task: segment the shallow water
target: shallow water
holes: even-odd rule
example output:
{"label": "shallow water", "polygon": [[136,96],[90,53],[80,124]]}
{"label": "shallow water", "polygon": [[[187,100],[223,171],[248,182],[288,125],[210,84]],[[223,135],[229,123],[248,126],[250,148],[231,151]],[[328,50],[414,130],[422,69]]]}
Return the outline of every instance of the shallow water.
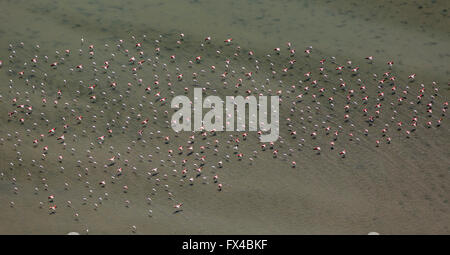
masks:
{"label": "shallow water", "polygon": [[255,49],[267,49],[280,46],[289,41],[304,47],[311,45],[321,49],[329,54],[352,59],[373,55],[382,63],[393,59],[406,68],[425,74],[432,73],[432,77],[441,76],[448,82],[450,23],[448,13],[450,4],[446,1],[313,1],[142,1],[90,1],[82,0],[70,4],[59,1],[3,1],[2,10],[8,10],[2,17],[2,45],[6,46],[9,41],[29,37],[41,42],[49,41],[57,45],[67,45],[71,42],[78,43],[80,34],[93,39],[102,33],[112,37],[122,36],[130,31],[137,32],[152,30],[162,32],[182,32],[190,36],[199,38],[209,35],[215,38],[235,37],[243,47]]}
{"label": "shallow water", "polygon": [[[328,110],[316,111],[301,107],[306,112],[295,116],[314,116],[314,122],[298,121],[298,131],[302,125],[308,129],[299,136],[305,137],[304,149],[274,159],[270,151],[260,152],[259,143],[254,139],[242,144],[239,149],[247,156],[258,150],[253,163],[232,159],[221,169],[208,168],[207,177],[219,173],[225,188],[220,193],[210,178],[205,185],[199,177],[194,185],[178,186],[177,178],[170,178],[166,181],[175,197],[172,201],[162,186],[155,186],[154,180],[146,181],[146,171],[157,166],[170,172],[172,168],[182,169],[169,163],[160,166],[160,159],[167,160],[166,149],[185,140],[188,135],[182,135],[168,145],[161,141],[161,135],[146,135],[147,144],[129,142],[137,139],[135,133],[141,126],[136,122],[129,125],[130,132],[118,133],[101,145],[91,140],[107,128],[103,120],[114,118],[116,110],[133,115],[140,111],[149,118],[166,119],[161,112],[151,113],[160,107],[157,102],[152,105],[133,89],[122,101],[117,96],[127,90],[121,87],[104,97],[100,96],[92,111],[102,109],[106,113],[97,115],[101,121],[95,122],[89,117],[78,127],[73,123],[73,133],[81,137],[76,141],[69,142],[66,151],[54,138],[45,143],[52,149],[41,171],[28,163],[31,158],[40,158],[40,149],[33,148],[29,142],[43,130],[33,130],[28,136],[20,124],[8,122],[11,92],[6,85],[2,89],[1,128],[12,134],[18,130],[24,143],[14,150],[14,141],[2,143],[1,169],[5,174],[1,183],[0,233],[45,233],[64,234],[72,231],[97,234],[112,233],[131,233],[131,226],[137,225],[137,233],[201,233],[350,234],[364,234],[374,231],[384,234],[449,233],[449,154],[447,146],[450,141],[446,116],[442,127],[429,130],[419,129],[410,140],[399,134],[392,134],[394,142],[382,150],[375,148],[372,138],[355,141],[339,140],[339,147],[351,148],[345,160],[336,156],[337,152],[317,155],[308,148],[316,145],[327,146],[328,138],[310,139],[309,133]],[[350,59],[362,68],[361,78],[372,79],[372,73],[382,75],[386,70],[386,62],[393,59],[400,86],[407,84],[407,76],[415,72],[419,80],[431,88],[431,81],[439,82],[440,93],[439,104],[448,99],[450,26],[448,1],[407,2],[369,1],[169,1],[80,1],[67,5],[60,1],[3,1],[0,8],[7,11],[0,18],[0,57],[6,64],[1,70],[1,83],[8,84],[10,78],[7,73],[8,45],[25,42],[24,49],[17,48],[16,68],[35,54],[45,54],[54,59],[54,50],[72,49],[66,64],[88,66],[90,60],[77,54],[77,49],[92,44],[96,45],[95,61],[100,65],[110,54],[100,46],[107,42],[113,48],[119,39],[130,40],[131,34],[141,39],[143,34],[147,35],[149,45],[163,34],[161,59],[166,59],[175,51],[178,59],[190,59],[200,53],[205,59],[204,66],[224,64],[214,57],[216,47],[229,52],[220,42],[229,37],[244,50],[252,49],[261,60],[276,47],[283,47],[290,40],[300,53],[308,46],[314,46],[310,62],[316,63],[324,56],[335,56],[341,64]],[[50,124],[47,129],[65,124],[59,117],[75,118],[61,105],[65,102],[77,105],[77,112],[89,116],[93,114],[85,106],[88,93],[78,81],[83,80],[85,84],[95,82],[95,77],[100,77],[99,84],[108,85],[105,75],[93,75],[90,71],[70,73],[59,69],[47,78],[45,90],[52,102],[58,89],[64,91],[60,106],[42,108]],[[104,170],[103,163],[118,151],[131,162],[126,168],[129,172],[118,179],[115,184],[100,188],[97,183],[112,174],[116,168]],[[282,77],[283,84],[271,83],[279,89],[288,90],[288,84],[296,83],[312,65],[307,61],[299,62],[302,72]],[[226,153],[232,154],[232,145],[224,145],[227,134],[217,135],[224,143],[219,154],[206,152],[209,163],[223,160]],[[47,197],[53,193],[58,207],[56,214],[49,214]],[[252,61],[239,57],[231,66],[237,70],[242,66],[252,68]],[[162,76],[166,72],[159,66],[140,77],[150,81],[155,73]],[[168,135],[165,124],[158,121],[150,121],[153,133],[159,130]],[[348,131],[358,133],[366,125],[362,118],[355,121]],[[35,107],[40,104],[41,96],[38,90],[27,97]],[[297,144],[287,139],[276,147],[285,152]],[[135,79],[118,71],[116,82],[124,84]],[[236,93],[233,89],[217,86],[215,93],[222,96]],[[174,44],[178,33],[185,33],[185,42],[180,50]],[[25,163],[11,168],[8,162],[17,162],[16,150],[22,153]],[[399,109],[399,119],[407,121],[411,107]],[[214,38],[213,43],[201,50],[199,45],[207,35]],[[84,154],[88,148],[95,152],[96,168]],[[29,91],[30,87],[17,80],[13,91]],[[176,202],[184,202],[182,213],[173,213],[172,206]],[[198,82],[217,79],[216,74],[204,73]],[[84,162],[77,166],[76,156],[72,157],[69,148],[74,148]],[[138,154],[154,154],[152,161],[138,159]],[[113,98],[118,100],[117,105],[99,106]],[[256,84],[263,84],[265,75],[255,75]],[[283,66],[283,59],[271,59],[277,68]],[[184,70],[189,69],[186,62],[176,62],[176,66]],[[65,162],[58,164],[56,158],[59,153],[64,153]],[[375,56],[374,64],[368,64],[364,57]],[[104,199],[97,210],[92,205],[98,203],[98,196]],[[353,85],[357,82],[349,75],[344,77]],[[340,116],[345,112],[339,107],[333,114]],[[289,166],[292,159],[299,163],[295,169]],[[124,184],[131,187],[126,194],[121,190]],[[289,116],[286,106],[280,120]],[[331,75],[331,83],[337,82],[339,76]],[[37,53],[32,46],[37,43],[41,46]],[[145,111],[139,109],[138,102],[145,104]],[[19,194],[14,194],[12,187],[19,187]],[[150,206],[146,200],[147,195],[153,198]],[[65,206],[67,199],[72,201],[72,207]],[[131,200],[129,207],[124,206],[124,200]],[[82,36],[86,41],[84,46],[79,43]],[[93,132],[89,129],[93,124],[98,128]],[[72,185],[66,191],[64,181]],[[131,143],[132,153],[125,153]],[[34,172],[31,178],[25,175],[29,171]],[[40,191],[34,194],[33,187],[39,187]],[[80,104],[70,101],[79,97]],[[48,191],[44,190],[43,183],[48,183]],[[82,128],[90,134],[83,137]],[[44,202],[43,208],[39,208],[39,200]],[[170,68],[172,78],[177,73]],[[39,120],[38,111],[32,117]],[[112,144],[114,153],[107,151]],[[74,213],[79,213],[79,219],[75,220]],[[68,86],[61,82],[68,78]],[[162,86],[161,93],[169,92]],[[149,218],[148,209],[154,211]],[[153,187],[158,190],[151,196]],[[123,101],[128,107],[119,106]],[[78,88],[82,93],[75,95]]]}

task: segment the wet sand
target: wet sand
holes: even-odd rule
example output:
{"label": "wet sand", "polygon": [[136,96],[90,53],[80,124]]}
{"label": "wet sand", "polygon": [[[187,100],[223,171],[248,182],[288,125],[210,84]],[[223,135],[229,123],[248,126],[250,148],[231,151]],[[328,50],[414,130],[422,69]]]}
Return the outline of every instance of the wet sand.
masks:
{"label": "wet sand", "polygon": [[[210,4],[199,1],[174,5],[151,3],[112,1],[105,3],[78,1],[74,7],[50,1],[27,2],[5,1],[0,8],[8,11],[2,18],[0,46],[0,58],[4,63],[0,70],[1,88],[0,126],[2,130],[1,159],[0,234],[65,234],[72,231],[93,234],[129,234],[135,225],[137,234],[365,234],[374,231],[384,234],[449,234],[449,133],[448,116],[444,116],[439,128],[434,123],[440,118],[442,103],[448,100],[449,29],[446,3],[437,1],[422,5],[413,3],[393,7],[387,3],[369,4],[311,2],[276,4],[252,2],[217,3],[216,8],[204,11]],[[214,84],[206,92],[221,96],[244,94],[245,89],[234,90],[234,82],[239,75],[232,78],[227,89],[218,77],[223,71],[223,59],[214,56],[217,48],[230,55],[239,44],[244,55],[232,60],[231,69],[252,68],[254,59],[261,59],[261,71],[254,76],[255,83],[243,82],[247,89],[264,84],[270,70],[264,55],[271,53],[275,71],[284,68],[287,57],[285,43],[291,40],[297,50],[296,72],[272,79],[266,89],[283,90],[283,99],[290,103],[299,92],[289,92],[290,85],[304,79],[303,74],[311,70],[316,78],[320,59],[326,56],[328,68],[331,55],[342,65],[349,59],[362,69],[356,78],[349,73],[339,75],[331,68],[324,97],[318,99],[323,105],[320,111],[313,110],[318,105],[311,98],[312,91],[297,105],[295,114],[289,113],[289,104],[282,103],[280,119],[281,139],[273,146],[280,151],[276,159],[269,148],[262,152],[255,132],[238,146],[245,158],[237,160],[233,149],[234,143],[227,144],[228,131],[203,140],[196,134],[194,155],[177,155],[178,144],[185,144],[191,134],[182,132],[177,138],[164,122],[167,118],[162,111],[170,108],[155,101],[154,91],[170,97],[166,84],[146,95],[127,68],[122,72],[119,63],[126,63],[125,55],[110,62],[117,74],[118,88],[112,92],[105,74],[93,75],[88,66],[95,60],[99,67],[110,54],[103,46],[106,42],[114,49],[118,39],[124,39],[133,52],[131,34],[143,42],[146,51],[153,50],[153,42],[162,33],[160,63],[168,63],[176,94],[183,94],[183,87],[191,85],[191,71],[186,62],[199,54],[203,55],[202,68],[217,65],[218,71],[200,75],[199,84],[209,81]],[[350,88],[359,89],[357,78],[367,81],[367,94],[375,98],[378,91],[374,72],[381,77],[388,69],[386,61],[395,61],[393,69],[399,89],[410,85],[412,94],[407,101],[413,101],[421,83],[425,84],[427,100],[436,86],[439,90],[431,118],[425,112],[427,101],[419,105],[396,105],[396,121],[392,120],[390,103],[396,103],[397,96],[389,95],[390,85],[385,87],[384,113],[372,126],[368,125],[359,105],[350,111],[351,122],[342,122],[345,95],[337,91],[335,109],[328,108],[326,98],[342,76]],[[33,46],[40,44],[39,54],[55,59],[55,50],[72,49],[64,65],[53,72],[47,63],[42,69],[51,75],[45,80],[48,105],[41,107],[41,88],[34,90],[16,75],[22,64],[35,54]],[[34,109],[29,121],[22,125],[7,114],[16,108],[10,102],[16,96],[22,103],[27,98]],[[412,109],[418,109],[419,127],[408,138],[394,126],[400,119],[409,125]],[[105,134],[106,122],[114,118],[117,111],[123,112],[112,134],[101,145],[94,138]],[[326,135],[321,125],[344,126],[334,150],[328,148],[333,134]],[[163,82],[166,71],[159,66],[152,68],[146,64],[139,76],[151,81],[156,73]],[[70,118],[65,150],[56,138],[62,134],[63,116]],[[53,127],[59,131],[34,147],[32,140]],[[195,165],[203,154],[208,159],[201,176],[196,178]],[[188,158],[186,184],[179,184],[182,158]],[[87,84],[98,83],[97,101],[92,104]],[[290,137],[285,118],[295,119],[296,138]],[[142,139],[135,132],[141,128],[140,120],[151,119]],[[393,141],[388,145],[380,132],[386,123],[390,125],[388,135]],[[17,48],[16,60],[8,64],[10,42]],[[186,73],[182,85],[177,84],[175,65]],[[71,74],[66,69],[82,63],[86,70]],[[112,183],[110,178],[119,166],[125,172]],[[105,168],[109,157],[121,154],[115,165]],[[174,45],[181,32],[187,34],[180,49]],[[219,192],[212,178],[217,173],[224,189]],[[91,60],[87,57],[89,44],[95,45],[95,58]],[[214,39],[202,50],[198,47],[209,34]],[[46,161],[40,160],[44,144],[50,147]],[[132,116],[126,132],[120,132],[126,116]],[[63,94],[57,107],[52,103],[59,88]],[[308,59],[302,55],[308,45],[313,45],[313,52]],[[224,46],[223,40],[230,37],[234,38],[232,47]],[[249,49],[256,53],[253,60],[243,57]],[[147,172],[157,167],[160,174],[149,178]],[[81,112],[86,118],[79,124],[73,119]],[[219,153],[213,153],[215,139],[220,140]],[[275,46],[284,51],[279,59],[273,52]],[[39,112],[45,112],[49,125],[44,125]],[[182,211],[174,213],[175,203],[183,203]],[[363,58],[370,55],[376,56],[373,65]],[[320,156],[312,149],[315,145],[323,147]],[[177,63],[170,64],[169,56],[176,53]],[[50,215],[48,207],[57,204],[56,213]],[[413,83],[406,78],[414,72],[418,75]],[[426,128],[425,119],[433,120],[433,127]],[[30,80],[39,87],[40,75]],[[345,159],[338,154],[343,147],[347,152]],[[126,93],[126,82],[136,85]],[[167,135],[173,138],[167,145],[162,138]],[[201,144],[209,148],[203,153],[198,150]],[[35,130],[30,125],[34,120],[40,124]],[[370,130],[369,137],[361,133],[366,127]],[[175,150],[174,156],[168,157],[167,149]],[[314,131],[320,134],[314,139],[309,134]],[[57,158],[61,153],[65,157],[61,164]],[[382,141],[379,147],[374,146],[376,138]],[[48,196],[54,194],[56,199],[49,203]],[[92,151],[93,159],[87,157],[87,149]],[[83,56],[77,56],[80,46],[84,51]],[[218,168],[217,161],[224,161],[224,167]],[[189,185],[187,179],[195,178],[194,185]],[[348,132],[356,134],[352,140],[348,139]],[[9,88],[9,79],[14,79],[13,88]],[[98,183],[103,180],[107,183],[103,189]],[[85,45],[80,44],[80,37],[86,38]],[[127,185],[129,189],[125,194],[122,185]],[[76,114],[68,112],[75,105]],[[64,102],[72,104],[65,110]],[[15,74],[7,74],[12,67]],[[291,168],[291,160],[298,164]],[[308,81],[297,88],[303,89]],[[119,94],[126,96],[120,101]]]}

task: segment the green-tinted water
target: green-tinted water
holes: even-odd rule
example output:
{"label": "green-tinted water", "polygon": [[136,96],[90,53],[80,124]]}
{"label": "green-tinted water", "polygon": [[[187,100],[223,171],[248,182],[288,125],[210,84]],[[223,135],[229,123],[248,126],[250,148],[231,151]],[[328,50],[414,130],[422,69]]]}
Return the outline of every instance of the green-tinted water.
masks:
{"label": "green-tinted water", "polygon": [[[148,35],[147,47],[161,34],[161,62],[169,63],[168,56],[176,51],[177,59],[185,59],[201,53],[205,59],[204,66],[217,65],[217,73],[206,72],[198,80],[220,81],[217,76],[223,72],[224,60],[215,56],[216,47],[229,53],[230,49],[223,47],[222,41],[229,37],[245,51],[252,49],[261,60],[276,47],[285,48],[286,42],[292,42],[300,54],[310,45],[317,54],[306,60],[299,61],[300,71],[281,78],[284,83],[273,80],[268,88],[285,91],[287,101],[294,97],[287,92],[308,71],[318,72],[316,66],[321,58],[335,56],[342,64],[350,60],[362,67],[361,78],[372,85],[368,90],[376,96],[377,89],[372,74],[382,75],[387,69],[386,62],[393,60],[399,88],[408,86],[407,76],[412,73],[432,91],[432,81],[438,82],[440,90],[439,105],[449,97],[450,25],[448,1],[118,1],[82,1],[70,2],[62,1],[1,1],[0,6],[0,58],[4,63],[1,73],[1,118],[2,138],[0,166],[4,175],[1,181],[0,233],[48,233],[63,234],[72,231],[96,233],[130,233],[135,224],[139,233],[255,233],[296,234],[347,233],[365,234],[371,231],[386,233],[449,233],[449,129],[446,116],[442,128],[421,129],[409,140],[399,133],[392,133],[394,143],[376,150],[373,137],[365,138],[361,132],[367,125],[363,117],[349,123],[325,118],[326,114],[340,117],[344,112],[343,95],[337,94],[336,112],[324,107],[320,112],[309,98],[297,107],[295,114],[289,115],[289,106],[284,105],[280,120],[302,118],[295,123],[298,134],[296,140],[290,139],[287,128],[282,132],[283,142],[276,145],[281,154],[276,160],[270,151],[262,152],[256,139],[241,143],[240,149],[246,156],[243,163],[234,159],[233,144],[226,144],[227,134],[220,134],[220,154],[213,154],[213,140],[197,141],[209,149],[205,154],[214,165],[221,160],[225,162],[224,169],[205,168],[204,173],[208,180],[197,178],[195,184],[179,186],[178,178],[171,175],[173,169],[181,171],[183,167],[171,163],[166,151],[187,140],[186,133],[177,138],[161,121],[150,121],[153,134],[145,133],[146,145],[136,138],[136,131],[141,128],[140,121],[128,125],[129,132],[120,133],[128,115],[134,121],[138,112],[145,118],[166,120],[157,101],[152,106],[153,93],[145,95],[131,74],[120,71],[119,59],[127,61],[123,55],[110,63],[118,73],[116,81],[121,85],[131,81],[135,86],[128,95],[124,86],[111,92],[107,76],[103,74],[94,75],[89,67],[91,60],[76,53],[81,46],[86,54],[89,43],[96,46],[95,60],[99,66],[110,57],[110,52],[101,47],[107,42],[112,49],[120,38],[128,42],[133,34],[141,41],[143,33]],[[67,64],[53,72],[47,65],[38,71],[40,80],[44,71],[50,74],[44,83],[49,106],[41,107],[41,80],[30,82],[38,87],[34,90],[21,79],[7,74],[10,42],[16,46],[23,41],[26,47],[18,50],[13,65],[17,72],[35,55],[50,57],[49,63],[58,59],[53,52],[71,49]],[[337,152],[317,154],[309,149],[318,144],[324,148],[332,139],[328,136],[314,140],[309,133],[325,125],[322,120],[335,127],[342,125],[362,140],[338,140],[336,148],[348,148],[348,156],[345,160],[337,156]],[[27,132],[30,126],[8,121],[8,112],[15,109],[9,101],[15,97],[28,101],[35,109],[30,121],[49,120],[49,124]],[[50,148],[46,161],[40,161],[42,143],[33,148],[31,141],[41,133],[64,124],[62,115],[71,120],[66,149],[53,137],[43,139]],[[101,145],[93,139],[103,134],[117,110],[122,113],[114,130],[114,136]],[[169,175],[168,180],[158,176],[175,196],[172,201],[164,186],[147,179],[147,172],[156,167]],[[398,119],[409,123],[411,111],[416,108],[406,105],[398,108]],[[152,82],[154,73],[163,78],[166,72],[159,64],[141,76]],[[233,69],[255,67],[252,60],[237,58],[231,65]],[[124,155],[116,165],[105,170],[102,164],[118,152]],[[99,100],[92,104],[87,84],[99,83],[97,94]],[[218,85],[214,93],[223,96],[235,93],[232,80],[228,89]],[[56,195],[57,213],[49,215],[47,196]],[[127,172],[112,185],[109,178],[120,165]],[[224,191],[219,193],[211,178],[217,172],[224,184]],[[178,50],[174,45],[178,33],[184,33],[186,43]],[[199,45],[207,35],[213,38],[213,44],[201,51]],[[360,88],[355,76],[344,75],[349,87]],[[183,213],[173,214],[172,205],[177,202],[184,202]],[[67,68],[83,63],[87,71],[70,73]],[[51,105],[59,88],[63,94],[58,107]],[[339,75],[331,72],[329,87],[338,83]],[[284,59],[272,59],[276,70],[282,69]],[[173,141],[167,146],[162,140],[163,135],[170,135]],[[74,119],[79,114],[83,114],[86,120],[78,125]],[[183,70],[190,70],[186,61],[175,64]],[[265,75],[255,75],[256,84],[264,83]],[[390,103],[397,103],[393,96],[384,102],[387,111]],[[188,165],[192,172],[200,162],[193,160]],[[375,56],[374,65],[368,64],[364,57]],[[104,179],[108,182],[105,188],[98,187],[98,183]],[[57,163],[58,154],[64,154],[64,163]],[[372,128],[378,133],[385,123],[381,123]],[[388,115],[380,119],[394,126]],[[248,159],[254,155],[254,150],[259,151],[252,164]],[[290,160],[295,160],[299,166],[291,169]],[[297,143],[303,143],[306,149],[297,150]],[[126,194],[121,187],[125,184],[131,188]],[[169,72],[174,78],[178,72],[170,68]],[[421,107],[420,120],[427,116]],[[327,103],[328,94],[318,101]],[[162,93],[169,93],[169,88],[161,87]],[[178,163],[185,155],[173,157]],[[93,152],[94,158],[88,158],[88,149]],[[262,65],[262,74],[270,70]],[[85,38],[86,43],[82,46],[79,38]],[[39,52],[32,47],[39,42]],[[416,93],[417,83],[410,84]],[[225,153],[233,157],[228,163]],[[73,203],[71,207],[66,206],[68,199]],[[9,79],[15,80],[11,90]],[[19,165],[19,157],[24,159],[23,165]],[[153,154],[152,161],[148,161],[148,154]],[[154,198],[149,206],[147,197]],[[31,164],[32,159],[38,160],[37,164]],[[40,112],[47,114],[41,120]],[[93,204],[100,204],[96,211]]]}

